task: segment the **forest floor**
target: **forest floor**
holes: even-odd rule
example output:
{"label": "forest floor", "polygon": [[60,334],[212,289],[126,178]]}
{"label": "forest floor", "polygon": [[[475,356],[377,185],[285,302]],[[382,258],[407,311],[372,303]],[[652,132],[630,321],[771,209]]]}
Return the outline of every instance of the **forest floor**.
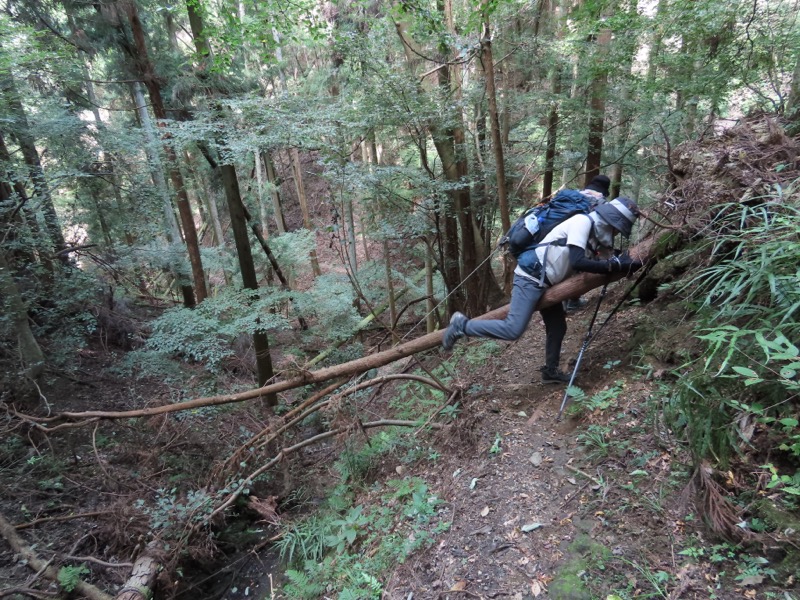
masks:
{"label": "forest floor", "polygon": [[[369,483],[401,478],[422,480],[437,503],[435,519],[447,525],[405,561],[392,567],[381,580],[384,598],[602,598],[653,597],[686,598],[756,598],[753,586],[764,578],[723,584],[717,568],[701,567],[690,551],[705,548],[702,524],[693,519],[690,495],[683,493],[690,481],[689,461],[660,420],[659,402],[662,370],[643,361],[631,364],[631,334],[645,309],[630,306],[616,314],[585,355],[576,384],[585,392],[585,400],[573,404],[560,424],[555,419],[565,388],[540,383],[538,368],[543,354],[543,333],[538,315],[520,341],[505,345],[479,340],[460,341],[454,356],[455,386],[462,390],[456,418],[443,429],[418,436],[419,459],[410,461],[389,452],[369,474]],[[257,411],[239,409],[220,414],[150,420],[141,427],[128,424],[67,432],[48,441],[30,431],[28,441],[6,439],[0,466],[0,512],[21,525],[42,518],[42,524],[18,532],[44,555],[79,570],[74,573],[113,589],[125,580],[131,549],[148,538],[147,524],[137,515],[137,496],[157,492],[166,512],[184,510],[188,503],[169,495],[169,487],[193,478],[201,482],[220,440],[237,434],[236,425],[256,418]],[[293,598],[280,591],[284,568],[264,541],[279,529],[263,522],[244,543],[216,540],[223,557],[194,548],[179,570],[192,585],[177,584],[162,597],[180,597],[188,592],[203,598]],[[119,409],[173,401],[163,382],[118,378],[111,355],[87,352],[81,381],[56,378],[44,392],[57,410],[82,410],[98,405]],[[343,449],[339,440],[310,451],[303,457],[301,482],[319,498],[330,492],[331,464]],[[0,589],[36,587],[31,569],[16,561],[9,547],[0,543]],[[585,308],[570,316],[563,363],[577,354],[600,291],[593,291]],[[601,307],[596,327],[602,323],[629,281],[616,284]],[[382,499],[365,484],[356,501],[366,507]],[[283,527],[309,511],[279,515]],[[391,390],[372,407],[379,412],[391,401]],[[107,563],[123,563],[115,568],[91,560],[91,556]],[[81,514],[86,517],[59,521],[59,517]],[[257,515],[244,513],[245,519],[256,524]],[[197,588],[199,579],[213,580]]]}

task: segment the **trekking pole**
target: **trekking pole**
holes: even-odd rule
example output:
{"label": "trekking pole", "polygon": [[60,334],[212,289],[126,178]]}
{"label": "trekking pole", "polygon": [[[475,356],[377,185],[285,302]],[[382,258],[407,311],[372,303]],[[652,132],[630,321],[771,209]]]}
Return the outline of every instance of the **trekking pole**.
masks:
{"label": "trekking pole", "polygon": [[[605,295],[608,284],[605,284],[602,291],[586,336],[583,343],[580,351],[563,400],[556,420],[560,422],[569,397],[569,389],[572,385],[576,376],[582,358],[593,336],[592,329],[602,300]],[[648,273],[653,263],[648,262],[643,267],[639,276],[634,283],[626,292],[599,328],[596,334],[599,334],[614,315],[628,298],[634,289],[638,286]]]}
{"label": "trekking pole", "polygon": [[574,381],[584,354],[592,338],[592,330],[598,314],[600,306],[607,292],[608,283],[606,283],[602,289],[599,297],[587,332],[578,355],[559,411],[557,417],[556,422],[561,421],[562,416],[568,402],[569,396],[569,391]]}

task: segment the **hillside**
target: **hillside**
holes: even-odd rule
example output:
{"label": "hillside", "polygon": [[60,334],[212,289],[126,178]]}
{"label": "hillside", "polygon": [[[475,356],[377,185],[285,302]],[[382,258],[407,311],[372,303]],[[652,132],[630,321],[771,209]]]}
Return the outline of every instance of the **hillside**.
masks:
{"label": "hillside", "polygon": [[[0,544],[0,594],[14,598],[68,595],[81,578],[115,595],[146,548],[161,565],[155,597],[242,598],[605,598],[800,598],[800,556],[797,545],[800,450],[797,325],[800,242],[798,139],[788,136],[777,119],[758,115],[668,151],[670,186],[657,198],[641,200],[651,219],[630,243],[661,235],[647,278],[626,298],[632,279],[613,283],[598,310],[596,334],[582,364],[566,419],[555,421],[564,390],[539,383],[544,337],[536,315],[525,337],[511,344],[469,340],[450,354],[435,350],[370,371],[334,393],[333,385],[287,392],[275,416],[256,400],[134,419],[58,418],[59,414],[96,410],[119,411],[164,406],[210,394],[197,364],[175,363],[147,376],[124,370],[124,351],[96,341],[80,355],[80,377],[55,373],[40,391],[47,405],[27,419],[24,408],[4,403],[0,512],[40,558],[60,569],[61,589]],[[599,289],[587,294],[588,306],[571,316],[563,363],[577,354],[599,298]],[[372,332],[363,345],[385,343],[380,332]],[[245,391],[232,373],[228,392]],[[283,432],[280,427],[298,414],[304,418]],[[178,397],[171,376],[184,382]],[[620,310],[600,329],[618,302]]]}

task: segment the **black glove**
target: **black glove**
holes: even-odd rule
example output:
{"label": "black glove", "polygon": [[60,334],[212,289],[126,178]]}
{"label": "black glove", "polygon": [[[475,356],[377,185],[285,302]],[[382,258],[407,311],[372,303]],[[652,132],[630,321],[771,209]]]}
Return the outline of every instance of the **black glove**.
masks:
{"label": "black glove", "polygon": [[641,268],[644,264],[641,262],[633,259],[627,255],[615,256],[607,261],[609,270],[609,272],[622,272],[629,275]]}

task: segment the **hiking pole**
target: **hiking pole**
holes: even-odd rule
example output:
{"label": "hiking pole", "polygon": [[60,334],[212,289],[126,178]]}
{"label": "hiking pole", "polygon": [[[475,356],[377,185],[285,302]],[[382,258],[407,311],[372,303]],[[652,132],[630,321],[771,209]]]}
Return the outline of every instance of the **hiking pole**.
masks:
{"label": "hiking pole", "polygon": [[584,354],[592,338],[592,330],[598,314],[600,306],[607,292],[608,283],[606,283],[602,289],[599,297],[587,332],[576,360],[562,403],[556,419],[557,422],[561,421],[563,413],[568,402],[569,396],[569,391],[574,381]]}
{"label": "hiking pole", "polygon": [[[568,402],[569,394],[569,389],[572,385],[576,376],[581,361],[584,353],[593,337],[592,330],[599,308],[601,302],[606,293],[608,284],[605,284],[603,288],[587,333],[576,361],[576,363],[557,417],[557,422],[561,420],[565,408]],[[628,298],[632,292],[641,282],[649,272],[652,262],[649,267],[647,262],[642,268],[640,274],[634,283],[626,292],[605,320],[601,325],[597,332],[598,335],[614,315]]]}

